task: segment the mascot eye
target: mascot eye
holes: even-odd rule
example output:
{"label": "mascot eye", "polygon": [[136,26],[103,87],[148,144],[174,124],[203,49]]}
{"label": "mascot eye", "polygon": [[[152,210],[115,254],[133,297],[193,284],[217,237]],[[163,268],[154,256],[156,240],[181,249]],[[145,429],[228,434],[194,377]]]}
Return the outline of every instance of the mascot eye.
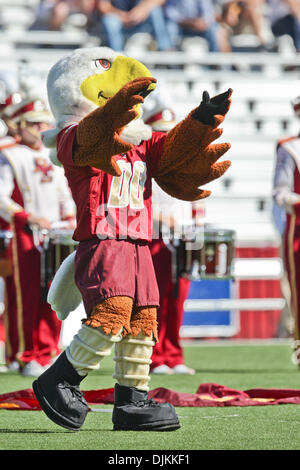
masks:
{"label": "mascot eye", "polygon": [[105,70],[108,70],[111,66],[111,65],[110,61],[109,61],[105,59],[97,59],[96,61],[95,59],[95,64],[97,68],[101,68]]}

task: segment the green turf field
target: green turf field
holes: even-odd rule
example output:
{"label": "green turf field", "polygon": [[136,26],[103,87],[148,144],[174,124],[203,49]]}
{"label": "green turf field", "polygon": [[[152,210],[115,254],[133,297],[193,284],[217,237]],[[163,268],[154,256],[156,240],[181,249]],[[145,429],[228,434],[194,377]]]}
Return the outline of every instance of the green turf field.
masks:
{"label": "green turf field", "polygon": [[[55,425],[40,411],[0,411],[0,450],[118,450],[221,450],[225,449],[260,450],[300,449],[300,405],[283,405],[240,407],[226,407],[176,408],[183,427],[177,431],[168,433],[150,432],[112,432],[111,413],[112,406],[98,405],[98,412],[90,412],[82,429],[78,432],[71,432]],[[196,376],[152,376],[150,388],[164,387],[184,392],[195,393],[200,383],[212,382],[241,390],[253,388],[289,388],[300,389],[300,373],[291,360],[292,347],[288,342],[273,344],[261,344],[203,343],[197,346],[192,345],[185,347],[186,363],[197,370]],[[91,374],[81,385],[83,390],[113,387],[114,382],[112,378],[113,360],[107,357],[102,363],[101,372]],[[22,377],[16,373],[1,373],[0,378],[0,394],[31,387],[32,379]]]}

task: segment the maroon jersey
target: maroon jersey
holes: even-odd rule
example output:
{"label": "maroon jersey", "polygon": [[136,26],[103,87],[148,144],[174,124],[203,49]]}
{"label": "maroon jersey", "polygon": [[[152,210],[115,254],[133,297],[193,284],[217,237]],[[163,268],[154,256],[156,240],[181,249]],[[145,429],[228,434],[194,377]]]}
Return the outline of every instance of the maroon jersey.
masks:
{"label": "maroon jersey", "polygon": [[151,180],[156,174],[157,164],[161,156],[165,137],[164,133],[157,132],[153,133],[151,139],[144,141],[125,154],[114,156],[122,172],[121,177],[115,177],[99,169],[90,166],[82,167],[75,166],[72,157],[72,149],[77,125],[71,125],[60,132],[57,137],[57,150],[58,160],[63,164],[65,171],[77,209],[77,226],[73,236],[76,241],[82,241],[97,237],[101,239],[109,238],[146,240],[151,241],[152,231]]}

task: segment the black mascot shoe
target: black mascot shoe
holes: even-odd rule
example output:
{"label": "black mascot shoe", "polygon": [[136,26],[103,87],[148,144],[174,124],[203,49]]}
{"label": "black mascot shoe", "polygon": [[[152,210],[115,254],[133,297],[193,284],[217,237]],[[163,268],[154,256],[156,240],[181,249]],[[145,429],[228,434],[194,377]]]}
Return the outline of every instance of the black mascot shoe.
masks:
{"label": "black mascot shoe", "polygon": [[120,386],[119,384],[115,384],[114,405],[112,418],[114,426],[113,430],[159,431],[172,431],[181,427],[173,405],[166,403],[157,403],[156,401],[148,399],[148,393],[133,387]]}
{"label": "black mascot shoe", "polygon": [[41,407],[48,417],[57,424],[67,429],[75,431],[81,429],[89,409],[88,405],[79,389],[79,384],[85,378],[79,375],[68,360],[64,351],[57,359],[38,379],[33,382],[33,389],[37,399]]}

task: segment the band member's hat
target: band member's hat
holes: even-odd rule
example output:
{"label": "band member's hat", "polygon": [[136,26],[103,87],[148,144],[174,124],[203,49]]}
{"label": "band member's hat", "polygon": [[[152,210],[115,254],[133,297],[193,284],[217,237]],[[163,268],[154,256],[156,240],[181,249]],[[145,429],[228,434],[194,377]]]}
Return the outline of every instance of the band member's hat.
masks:
{"label": "band member's hat", "polygon": [[52,123],[53,119],[52,115],[48,109],[44,101],[39,99],[31,101],[29,100],[24,100],[19,103],[14,109],[13,114],[9,117],[16,122],[23,120],[30,122],[35,122]]}

